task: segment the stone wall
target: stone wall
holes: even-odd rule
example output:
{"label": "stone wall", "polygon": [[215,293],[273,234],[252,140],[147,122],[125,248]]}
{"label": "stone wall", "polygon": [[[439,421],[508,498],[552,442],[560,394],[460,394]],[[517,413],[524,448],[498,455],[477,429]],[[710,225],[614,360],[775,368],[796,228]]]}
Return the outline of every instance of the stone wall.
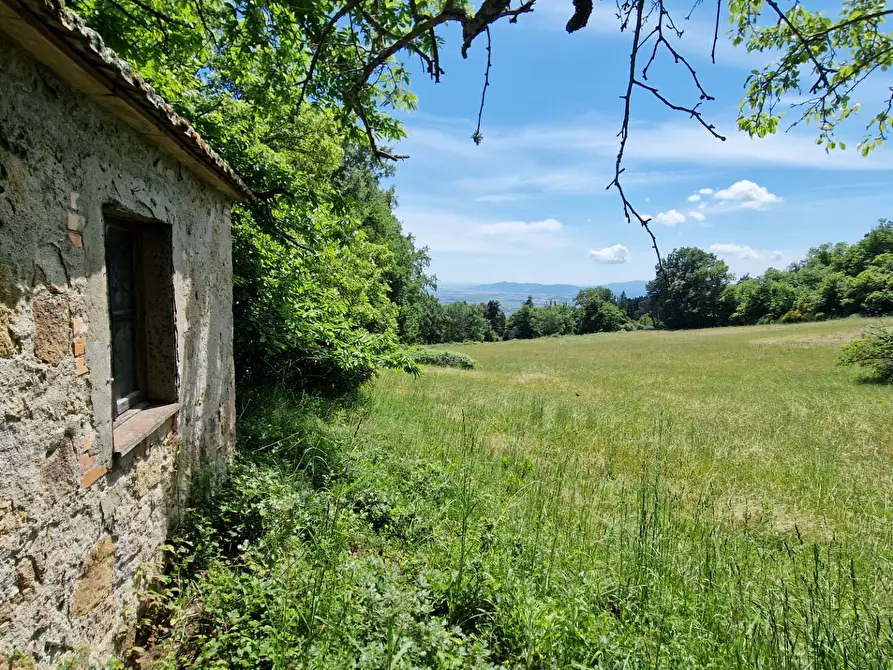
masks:
{"label": "stone wall", "polygon": [[[158,149],[149,145],[120,120],[97,107],[19,49],[0,38],[0,423],[0,665],[15,652],[29,654],[39,667],[51,667],[68,652],[89,647],[99,660],[126,643],[137,611],[135,576],[141,565],[152,562],[184,502],[190,479],[206,467],[220,471],[229,462],[234,442],[234,378],[232,358],[231,259],[229,207],[225,197]],[[103,209],[108,207],[171,226],[178,411],[124,457],[113,453],[109,318],[105,262]]]}

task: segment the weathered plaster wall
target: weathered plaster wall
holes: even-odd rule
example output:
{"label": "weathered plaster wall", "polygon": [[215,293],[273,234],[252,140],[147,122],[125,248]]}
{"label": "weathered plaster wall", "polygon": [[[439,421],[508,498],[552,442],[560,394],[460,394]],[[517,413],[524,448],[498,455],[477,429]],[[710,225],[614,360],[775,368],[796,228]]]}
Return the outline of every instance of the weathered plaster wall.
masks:
{"label": "weathered plaster wall", "polygon": [[[0,39],[0,489],[0,660],[15,650],[30,654],[39,666],[50,667],[66,652],[86,646],[105,654],[126,641],[124,631],[135,615],[133,573],[153,556],[182,504],[190,477],[206,466],[221,468],[231,456],[234,438],[234,390],[232,352],[230,212],[225,197],[137,136],[127,125],[89,102],[17,48]],[[102,207],[110,206],[172,225],[172,237],[180,412],[133,452],[113,458],[109,328]]]}

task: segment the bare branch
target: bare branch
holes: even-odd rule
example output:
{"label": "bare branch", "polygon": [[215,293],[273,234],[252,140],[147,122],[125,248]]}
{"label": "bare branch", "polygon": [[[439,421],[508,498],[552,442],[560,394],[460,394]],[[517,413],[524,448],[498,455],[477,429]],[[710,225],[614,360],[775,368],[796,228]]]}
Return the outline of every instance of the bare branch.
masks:
{"label": "bare branch", "polygon": [[481,131],[481,124],[485,101],[486,93],[489,86],[489,75],[491,67],[491,36],[489,27],[486,28],[487,42],[487,62],[484,81],[481,98],[481,102],[478,115],[477,126],[472,138],[476,145],[480,144],[483,138]]}
{"label": "bare branch", "polygon": [[[649,225],[650,219],[645,218],[639,213],[628,199],[621,183],[621,176],[624,170],[622,165],[629,133],[632,94],[636,80],[635,76],[639,49],[641,45],[641,37],[645,0],[636,0],[635,9],[635,21],[633,43],[630,55],[630,63],[627,88],[624,98],[624,110],[623,119],[619,136],[621,140],[615,164],[615,176],[607,188],[615,187],[622,200],[624,215],[628,223],[634,217],[650,236],[653,248],[657,256],[659,269],[663,272],[663,263],[656,239]],[[624,23],[628,23],[629,15]]]}
{"label": "bare branch", "polygon": [[660,94],[657,88],[645,84],[637,80],[633,80],[633,84],[651,93],[666,106],[675,111],[686,113],[692,118],[696,120],[709,132],[716,138],[724,142],[727,138],[716,131],[715,126],[706,121],[698,110],[700,102],[693,107],[689,108],[675,104]]}

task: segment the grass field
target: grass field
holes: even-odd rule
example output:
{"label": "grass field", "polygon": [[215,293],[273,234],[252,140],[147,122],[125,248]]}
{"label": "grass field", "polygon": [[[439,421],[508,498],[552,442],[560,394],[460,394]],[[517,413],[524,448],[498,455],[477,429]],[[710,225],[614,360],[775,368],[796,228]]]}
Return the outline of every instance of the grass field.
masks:
{"label": "grass field", "polygon": [[520,655],[528,659],[537,647],[546,658],[587,662],[567,649],[566,631],[549,640],[548,617],[597,616],[609,600],[610,622],[569,625],[575,635],[590,625],[619,636],[617,649],[604,657],[653,664],[664,654],[671,668],[689,658],[697,665],[860,666],[890,664],[893,601],[893,388],[857,382],[857,372],[835,366],[841,345],[857,336],[865,321],[851,320],[791,326],[768,326],[683,332],[638,332],[463,346],[458,349],[479,361],[477,371],[429,368],[421,380],[386,374],[370,393],[369,429],[381,443],[464,469],[477,504],[471,518],[497,521],[525,548],[512,561],[524,559],[543,589],[522,619],[542,619]]}
{"label": "grass field", "polygon": [[365,390],[361,404],[312,415],[282,394],[259,394],[240,420],[240,459],[230,489],[198,520],[182,570],[173,572],[166,623],[153,629],[163,666],[277,667],[790,668],[885,668],[893,665],[893,387],[860,382],[858,371],[836,366],[840,348],[872,321],[852,319],[822,323],[677,332],[634,332],[453,347],[477,360],[476,370],[426,367],[422,378],[386,372]]}

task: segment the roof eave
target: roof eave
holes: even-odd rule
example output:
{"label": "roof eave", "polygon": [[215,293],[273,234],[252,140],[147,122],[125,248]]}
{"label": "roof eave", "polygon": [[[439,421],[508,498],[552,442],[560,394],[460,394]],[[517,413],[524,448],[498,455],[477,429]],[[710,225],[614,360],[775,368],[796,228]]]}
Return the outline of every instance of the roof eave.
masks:
{"label": "roof eave", "polygon": [[238,203],[252,201],[254,196],[235,171],[215,152],[186,119],[176,114],[145,80],[104,45],[100,36],[86,26],[80,18],[65,9],[58,0],[0,0],[0,32],[5,33],[25,50],[86,96],[132,127],[136,132],[187,166],[201,178]]}

